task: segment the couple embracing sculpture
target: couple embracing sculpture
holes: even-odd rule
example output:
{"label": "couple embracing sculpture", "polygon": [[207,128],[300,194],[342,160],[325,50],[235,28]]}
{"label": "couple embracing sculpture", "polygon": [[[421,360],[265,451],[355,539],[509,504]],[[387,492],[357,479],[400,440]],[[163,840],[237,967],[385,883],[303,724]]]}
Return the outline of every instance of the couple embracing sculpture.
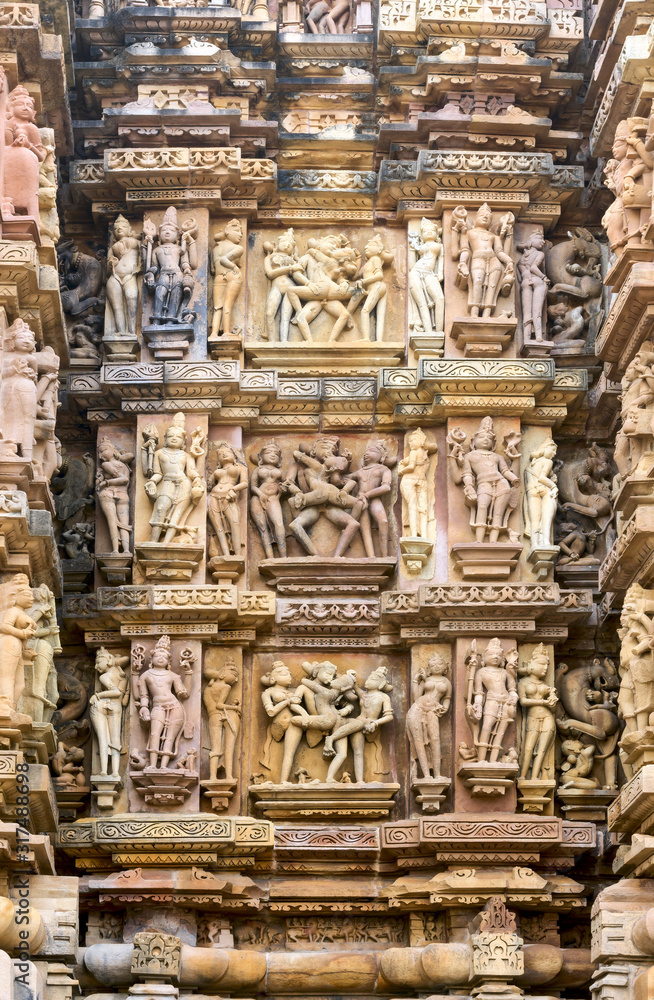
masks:
{"label": "couple embracing sculpture", "polygon": [[[380,726],[392,720],[393,714],[389,693],[391,689],[386,666],[381,666],[372,671],[360,688],[353,669],[339,675],[337,666],[328,661],[301,663],[306,676],[295,689],[291,672],[283,661],[276,661],[269,673],[262,678],[263,685],[262,702],[270,721],[262,762],[269,771],[272,742],[284,743],[280,779],[282,784],[289,784],[296,753],[304,733],[309,746],[314,747],[324,738],[323,756],[331,759],[326,780],[334,783],[350,749],[352,753],[356,783],[364,782],[364,745],[367,737],[370,741]],[[358,707],[359,715],[352,717]]]}

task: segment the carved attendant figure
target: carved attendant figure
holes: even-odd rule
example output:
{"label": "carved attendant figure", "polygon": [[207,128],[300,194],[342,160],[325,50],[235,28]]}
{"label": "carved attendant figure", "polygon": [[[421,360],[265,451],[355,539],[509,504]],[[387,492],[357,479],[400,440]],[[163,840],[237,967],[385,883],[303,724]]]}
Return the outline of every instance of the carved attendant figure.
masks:
{"label": "carved attendant figure", "polygon": [[239,679],[238,669],[234,660],[229,656],[223,666],[204,665],[204,675],[208,680],[203,693],[203,700],[208,716],[211,746],[210,755],[210,779],[215,780],[218,776],[218,769],[223,768],[225,780],[233,780],[234,755],[235,743],[240,727],[241,711],[239,700],[229,701],[232,692]]}
{"label": "carved attendant figure", "polygon": [[177,413],[165,433],[164,446],[156,451],[152,448],[155,438],[148,428],[144,431],[143,462],[146,479],[145,490],[150,500],[154,502],[154,508],[150,523],[152,528],[150,541],[168,544],[178,542],[180,533],[193,530],[186,527],[186,522],[191,512],[205,494],[205,486],[197,462],[203,459],[205,452],[203,445],[204,437],[199,429],[193,432],[190,452],[185,451],[186,438],[184,413]]}
{"label": "carved attendant figure", "polygon": [[34,335],[22,318],[17,318],[12,325],[5,330],[2,354],[2,377],[0,385],[0,405],[2,424],[2,437],[5,442],[12,442],[19,447],[21,457],[28,461],[32,460],[37,404],[37,365],[36,344]]}
{"label": "carved attendant figure", "polygon": [[164,634],[158,641],[151,655],[149,668],[136,679],[136,695],[140,704],[139,717],[149,728],[149,737],[147,748],[149,755],[150,767],[164,769],[168,767],[169,761],[177,755],[179,741],[185,722],[185,711],[181,702],[190,696],[182,680],[171,668],[170,637]]}
{"label": "carved attendant figure", "polygon": [[231,219],[224,228],[214,236],[215,245],[211,253],[211,273],[213,277],[213,316],[210,340],[216,340],[221,334],[229,336],[232,332],[232,310],[243,283],[243,276],[239,262],[244,255],[242,226],[238,219]]}
{"label": "carved attendant figure", "polygon": [[[380,666],[369,674],[364,683],[363,688],[356,686],[355,690],[358,697],[360,708],[359,717],[352,719],[339,719],[330,733],[326,734],[323,752],[324,757],[334,757],[327,776],[327,781],[336,780],[336,774],[344,762],[347,755],[347,745],[344,741],[339,748],[339,742],[358,734],[372,735],[383,725],[393,720],[393,710],[389,694],[392,690],[386,667]],[[364,766],[363,743],[351,741],[354,761],[355,779],[358,783],[364,781]]]}
{"label": "carved attendant figure", "polygon": [[292,228],[280,235],[277,244],[264,243],[263,247],[266,253],[264,261],[264,269],[267,277],[271,283],[266,303],[266,339],[270,341],[277,339],[275,325],[277,313],[280,312],[278,340],[282,342],[288,341],[290,322],[293,310],[287,294],[290,289],[301,283],[306,284],[308,280],[298,258],[296,245]]}
{"label": "carved attendant figure", "polygon": [[62,652],[54,595],[46,584],[33,589],[33,604],[28,610],[28,617],[34,621],[36,630],[32,638],[27,641],[26,653],[33,658],[31,664],[26,664],[25,673],[25,686],[18,705],[19,711],[29,715],[35,723],[42,724],[50,722],[57,707],[58,698],[57,673],[54,663],[54,656]]}
{"label": "carved attendant figure", "polygon": [[112,236],[107,257],[107,280],[106,287],[107,305],[105,317],[105,336],[125,337],[131,339],[136,339],[137,315],[139,290],[138,277],[141,271],[141,241],[134,235],[130,223],[120,214],[113,224]]}
{"label": "carved attendant figure", "polygon": [[525,524],[524,533],[526,537],[531,539],[532,548],[552,546],[553,521],[556,513],[558,490],[553,465],[557,450],[557,445],[551,438],[547,438],[531,455],[529,464],[524,474],[524,506]]}
{"label": "carved attendant figure", "polygon": [[118,778],[122,745],[122,728],[123,710],[129,699],[128,679],[124,668],[129,662],[129,656],[119,656],[100,646],[96,654],[95,668],[100,688],[90,699],[90,708],[91,720],[96,733],[100,763],[100,774],[106,776],[109,772],[109,761],[111,758],[111,776]]}
{"label": "carved attendant figure", "polygon": [[220,442],[217,451],[217,465],[209,480],[211,491],[208,498],[208,515],[223,556],[235,555],[240,557],[242,544],[241,537],[240,508],[239,494],[247,488],[247,469],[243,460],[232,447],[225,442]]}
{"label": "carved attendant figure", "polygon": [[410,269],[408,279],[408,287],[410,295],[410,327],[415,331],[430,335],[443,330],[445,302],[441,283],[443,279],[443,250],[440,225],[434,220],[422,218],[419,235],[410,233],[409,240],[410,248],[416,256],[416,261]]}
{"label": "carved attendant figure", "polygon": [[[366,295],[361,312],[361,331],[364,339],[371,340],[371,328],[370,319],[371,313],[375,310],[375,339],[379,342],[384,340],[384,334],[387,292],[387,288],[382,269],[394,261],[394,252],[389,252],[385,250],[381,236],[377,234],[366,244],[364,252],[366,259],[362,270],[361,285]],[[353,311],[352,304],[358,300],[353,299],[349,310]]]}
{"label": "carved attendant figure", "polygon": [[547,292],[550,282],[544,270],[545,255],[543,251],[547,243],[542,233],[533,232],[525,243],[518,244],[517,249],[523,252],[517,267],[520,286],[524,337],[526,342],[532,340],[540,344],[544,341],[543,330],[543,313]]}
{"label": "carved attendant figure", "polygon": [[431,456],[437,453],[437,446],[429,441],[424,432],[419,428],[410,433],[409,440],[409,453],[399,462],[398,471],[400,482],[400,490],[403,501],[403,526],[407,526],[409,535],[414,538],[427,538],[429,514],[428,508],[429,488],[427,477]]}
{"label": "carved attendant figure", "polygon": [[469,227],[466,210],[461,205],[452,212],[453,258],[458,261],[457,284],[468,289],[468,304],[471,316],[487,318],[493,315],[499,293],[508,294],[514,282],[514,265],[509,253],[512,243],[514,216],[510,212],[502,217],[498,236],[491,231],[492,212],[485,202],[478,210],[473,227]]}
{"label": "carved attendant figure", "polygon": [[302,730],[291,724],[293,717],[293,710],[299,708],[302,698],[292,689],[293,681],[290,671],[283,661],[275,661],[270,672],[261,678],[261,682],[265,689],[262,693],[262,702],[264,709],[270,720],[267,739],[263,751],[261,763],[270,770],[270,753],[272,741],[283,742],[283,758],[281,766],[280,780],[282,784],[289,784],[295,755],[302,738]]}
{"label": "carved attendant figure", "polygon": [[426,670],[421,669],[417,672],[414,683],[414,700],[406,715],[406,729],[410,747],[412,763],[418,764],[422,778],[441,778],[442,767],[440,719],[449,709],[452,691],[452,684],[448,678],[449,666],[440,655],[436,654],[429,659]]}
{"label": "carved attendant figure", "polygon": [[252,459],[258,464],[252,473],[250,481],[250,510],[251,516],[260,534],[266,558],[274,558],[273,545],[277,545],[278,556],[282,558],[286,557],[286,537],[281,502],[281,489],[283,474],[281,470],[282,452],[276,442],[272,441],[265,444],[257,455]]}
{"label": "carved attendant figure", "polygon": [[534,651],[529,661],[519,667],[518,695],[522,710],[522,754],[520,778],[542,779],[548,753],[553,744],[556,733],[556,727],[553,710],[558,700],[556,691],[543,681],[549,668],[549,657],[545,646],[541,643]]}
{"label": "carved attendant figure", "polygon": [[98,448],[98,467],[96,483],[96,493],[100,507],[106,519],[110,535],[113,554],[130,553],[129,488],[131,471],[129,465],[134,460],[134,455],[116,447],[106,436],[101,441]]}
{"label": "carved attendant figure", "polygon": [[33,99],[24,87],[18,85],[9,95],[7,101],[7,116],[5,124],[4,185],[3,197],[12,201],[14,210],[25,214],[38,222],[39,218],[39,176],[40,164],[45,158],[47,154],[42,142],[40,133],[35,121],[35,105]]}
{"label": "carved attendant figure", "polygon": [[382,558],[388,555],[388,517],[381,497],[391,492],[392,476],[385,446],[382,440],[370,442],[365,452],[360,469],[347,475],[358,485],[357,495],[365,498],[368,502],[368,506],[360,515],[361,534],[367,558],[375,558],[371,520],[375,521],[379,535],[379,553]]}
{"label": "carved attendant figure", "polygon": [[0,715],[10,715],[15,710],[25,685],[24,659],[35,659],[36,651],[27,648],[26,643],[36,634],[37,626],[33,619],[26,613],[32,606],[34,600],[28,577],[23,574],[18,574],[7,583],[0,586],[0,608],[4,610],[0,624]]}

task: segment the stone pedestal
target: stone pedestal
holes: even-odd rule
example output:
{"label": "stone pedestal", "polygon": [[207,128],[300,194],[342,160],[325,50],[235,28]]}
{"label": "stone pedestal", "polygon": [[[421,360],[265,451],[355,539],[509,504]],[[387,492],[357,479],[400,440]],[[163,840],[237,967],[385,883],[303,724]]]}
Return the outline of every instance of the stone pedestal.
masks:
{"label": "stone pedestal", "polygon": [[550,803],[553,792],[556,786],[556,780],[536,780],[525,778],[518,778],[517,783],[519,797],[518,800],[522,807],[524,812],[533,813],[542,813]]}
{"label": "stone pedestal", "polygon": [[128,583],[131,579],[131,573],[133,557],[132,553],[121,553],[119,554],[110,554],[96,555],[96,562],[101,572],[105,577],[110,585],[117,586]]}
{"label": "stone pedestal", "polygon": [[434,813],[439,811],[441,803],[445,800],[447,790],[451,784],[451,779],[440,776],[436,778],[428,778],[416,779],[412,781],[411,788],[416,798],[416,800],[422,807],[423,812],[430,813]]}
{"label": "stone pedestal", "polygon": [[255,803],[256,811],[268,819],[275,820],[322,821],[328,819],[349,822],[355,819],[388,819],[394,807],[394,797],[401,787],[395,783],[377,783],[308,782],[301,784],[280,784],[266,783],[250,786],[248,790]]}
{"label": "stone pedestal", "polygon": [[214,583],[227,583],[234,584],[245,571],[245,559],[239,556],[226,556],[218,555],[213,557],[209,560],[208,567],[211,572]]}
{"label": "stone pedestal", "polygon": [[482,761],[465,761],[459,765],[458,776],[471,791],[472,796],[490,797],[504,795],[507,789],[513,787],[519,768],[517,763],[509,763]]}
{"label": "stone pedestal", "polygon": [[456,567],[465,580],[506,580],[515,568],[522,550],[522,545],[510,543],[472,543],[458,543],[452,546],[451,553],[457,565]]}
{"label": "stone pedestal", "polygon": [[557,798],[561,804],[561,811],[567,819],[575,821],[581,820],[599,822],[605,822],[607,809],[613,800],[617,797],[619,790],[615,789],[588,788],[584,789],[559,787],[556,794]]}
{"label": "stone pedestal", "polygon": [[117,797],[122,786],[122,778],[113,776],[96,774],[91,776],[91,783],[93,787],[92,794],[99,809],[111,809]]}
{"label": "stone pedestal", "polygon": [[194,338],[194,327],[192,323],[180,323],[178,324],[155,324],[143,326],[142,333],[150,351],[157,360],[182,360],[189,349],[191,342]]}
{"label": "stone pedestal", "polygon": [[204,556],[204,547],[196,544],[175,544],[167,545],[162,543],[144,542],[135,546],[136,555],[147,582],[187,582],[191,580],[194,572]]}
{"label": "stone pedestal", "polygon": [[319,585],[326,586],[332,585],[341,587],[359,585],[381,587],[393,573],[396,565],[395,557],[351,559],[344,557],[300,556],[277,559],[264,560],[259,563],[259,573],[274,586],[285,584],[303,585],[309,588]]}
{"label": "stone pedestal", "polygon": [[415,575],[419,574],[429,560],[434,550],[434,542],[426,539],[409,537],[402,537],[400,540],[400,548],[402,555],[402,561],[408,575]]}
{"label": "stone pedestal", "polygon": [[109,338],[105,336],[103,339],[103,345],[107,361],[110,363],[114,362],[119,363],[128,363],[138,361],[141,349],[138,340],[126,337],[119,337]]}
{"label": "stone pedestal", "polygon": [[200,782],[203,793],[210,802],[212,810],[218,812],[223,811],[227,808],[237,786],[237,781],[233,779],[208,779]]}
{"label": "stone pedestal", "polygon": [[190,796],[193,788],[197,785],[199,777],[196,771],[191,771],[184,768],[161,768],[147,767],[142,771],[130,771],[130,777],[139,796],[143,797],[146,803],[156,810],[183,804]]}
{"label": "stone pedestal", "polygon": [[501,317],[478,318],[472,317],[461,317],[453,319],[451,333],[459,348],[463,350],[465,357],[474,358],[499,358],[510,343],[517,326],[517,318],[508,317]]}
{"label": "stone pedestal", "polygon": [[535,576],[537,580],[544,580],[550,575],[559,552],[559,546],[536,546],[531,548],[527,557],[528,562],[532,565]]}

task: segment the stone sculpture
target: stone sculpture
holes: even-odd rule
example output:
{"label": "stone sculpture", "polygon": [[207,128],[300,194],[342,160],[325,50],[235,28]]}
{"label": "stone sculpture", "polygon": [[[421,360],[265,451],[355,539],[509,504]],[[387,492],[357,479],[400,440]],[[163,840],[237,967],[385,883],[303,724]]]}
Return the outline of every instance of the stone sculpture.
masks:
{"label": "stone sculpture", "polygon": [[98,448],[98,465],[96,477],[96,493],[99,505],[105,517],[110,535],[112,555],[130,554],[130,536],[132,529],[130,522],[130,500],[129,491],[131,475],[130,466],[134,459],[134,455],[117,447],[105,436],[100,442]]}
{"label": "stone sculpture", "polygon": [[210,780],[218,779],[218,771],[222,769],[224,779],[230,782],[234,781],[234,756],[236,740],[239,732],[242,712],[238,698],[230,700],[235,687],[239,680],[239,673],[234,659],[228,656],[222,666],[204,665],[204,676],[208,681],[203,692],[203,701],[208,715],[210,744]]}
{"label": "stone sculpture", "polygon": [[409,327],[414,333],[421,333],[431,336],[444,330],[445,299],[442,288],[443,274],[443,258],[442,231],[438,221],[424,218],[420,222],[419,234],[409,234],[409,247],[415,257],[415,261],[410,268],[408,276],[408,288],[410,295],[409,306],[410,310]]}
{"label": "stone sculpture", "polygon": [[606,186],[615,194],[615,200],[605,213],[602,223],[607,232],[611,248],[615,252],[629,243],[640,244],[651,215],[651,194],[653,179],[654,157],[652,153],[651,122],[641,117],[632,117],[618,123],[615,131],[612,150],[614,156],[605,164]]}
{"label": "stone sculpture", "polygon": [[45,128],[39,130],[45,154],[39,168],[39,188],[38,192],[39,210],[39,225],[42,238],[47,237],[53,246],[60,240],[60,228],[57,207],[58,174],[55,150],[55,142],[54,129]]}
{"label": "stone sculpture", "polygon": [[478,210],[473,224],[469,223],[467,211],[464,206],[458,206],[452,213],[452,257],[458,261],[457,272],[457,284],[468,291],[468,306],[471,318],[489,318],[494,314],[499,294],[508,295],[514,283],[514,266],[510,254],[512,245],[514,216],[510,212],[505,214],[500,221],[497,234],[492,231],[493,216],[488,204],[484,203]]}
{"label": "stone sculpture", "polygon": [[272,441],[263,445],[260,451],[251,460],[257,463],[251,475],[250,482],[250,514],[260,535],[266,559],[274,558],[274,545],[280,558],[286,557],[286,535],[282,507],[282,485],[284,477],[281,469],[282,461],[282,450],[276,442]]}
{"label": "stone sculpture", "polygon": [[2,379],[0,385],[0,411],[2,415],[2,434],[3,442],[11,442],[19,448],[21,458],[31,463],[34,444],[34,435],[37,407],[38,358],[34,334],[23,320],[19,318],[5,330],[2,345]]}
{"label": "stone sculpture", "polygon": [[548,292],[548,316],[552,322],[551,337],[556,353],[565,349],[572,353],[577,353],[584,348],[589,334],[593,340],[597,333],[603,317],[602,304],[603,283],[602,276],[602,247],[590,231],[582,227],[576,227],[574,231],[569,233],[570,239],[557,244],[546,252],[545,268],[550,284]]}
{"label": "stone sculpture", "polygon": [[149,756],[149,769],[166,770],[178,754],[179,741],[185,726],[186,716],[182,702],[188,698],[189,692],[179,675],[172,670],[171,655],[171,642],[169,636],[164,635],[157,642],[151,654],[149,667],[135,679],[136,696],[139,706],[139,718],[148,730],[149,735],[146,749]]}
{"label": "stone sculpture", "polygon": [[120,656],[101,646],[96,653],[95,668],[97,676],[97,689],[90,699],[90,714],[93,727],[96,734],[99,762],[99,776],[120,778],[120,758],[122,750],[122,731],[124,710],[129,700],[129,687],[127,674],[124,668],[129,664],[129,656]]}
{"label": "stone sculpture", "polygon": [[541,232],[533,232],[525,242],[517,245],[517,249],[522,252],[517,268],[521,299],[523,331],[525,344],[532,341],[539,344],[545,343],[543,320],[547,293],[550,282],[544,269],[545,259],[544,248],[549,245]]}
{"label": "stone sculpture", "polygon": [[434,654],[428,661],[426,669],[419,669],[415,674],[413,681],[413,702],[406,715],[406,729],[410,747],[412,763],[418,770],[417,776],[422,779],[442,780],[442,741],[440,727],[440,720],[449,710],[452,691],[452,684],[448,677],[449,666],[440,655]]}
{"label": "stone sculpture", "polygon": [[232,219],[214,237],[215,245],[211,252],[211,273],[213,277],[213,314],[210,341],[214,341],[221,336],[233,336],[232,310],[243,285],[243,275],[240,263],[244,254],[242,225],[238,219]]}
{"label": "stone sculpture", "polygon": [[23,86],[17,86],[7,97],[7,115],[5,124],[4,179],[3,197],[10,200],[13,212],[25,215],[34,220],[37,225],[39,221],[39,184],[40,164],[45,160],[47,152],[43,144],[39,130],[35,123],[35,103],[29,92]]}
{"label": "stone sculpture", "polygon": [[[380,666],[371,672],[362,686],[358,685],[355,672],[351,670],[339,676],[337,667],[329,661],[303,662],[302,668],[306,676],[294,690],[290,690],[293,682],[291,673],[282,661],[277,661],[270,672],[261,679],[266,689],[261,696],[264,708],[271,721],[261,763],[270,771],[271,743],[283,741],[284,747],[280,773],[281,785],[289,783],[296,754],[304,732],[309,746],[316,747],[324,737],[323,757],[331,759],[325,781],[335,784],[350,748],[353,758],[356,783],[364,782],[364,748],[366,740],[373,740],[379,728],[392,720],[394,714],[388,692],[392,691],[386,667]],[[354,719],[348,717],[356,705],[359,713]]]}
{"label": "stone sculpture", "polygon": [[[295,462],[288,471],[284,484],[285,491],[290,494],[288,504],[294,516],[288,528],[309,555],[318,555],[318,551],[307,531],[322,515],[341,531],[333,555],[337,557],[343,556],[359,530],[359,517],[368,504],[364,497],[354,497],[348,489],[347,480],[352,457],[349,451],[341,449],[340,438],[324,435],[316,440],[310,450],[294,450]],[[355,482],[350,479],[351,489]]]}
{"label": "stone sculpture", "polygon": [[427,474],[431,455],[437,454],[437,446],[429,440],[420,428],[410,434],[408,443],[409,447],[409,454],[399,462],[398,471],[400,482],[400,490],[403,501],[403,524],[408,535],[415,538],[427,538],[429,488]]}
{"label": "stone sculpture", "polygon": [[542,642],[533,652],[528,662],[521,664],[518,669],[519,678],[517,687],[519,702],[522,710],[521,717],[521,731],[520,778],[537,782],[552,772],[552,763],[550,752],[553,746],[556,733],[556,726],[554,712],[558,699],[555,689],[545,682],[550,663],[548,651]]}
{"label": "stone sculpture", "polygon": [[[463,486],[465,503],[470,509],[470,524],[477,543],[496,542],[507,535],[511,538],[514,534],[508,526],[511,515],[517,506],[520,494],[518,477],[504,457],[496,451],[496,438],[492,418],[488,416],[482,419],[479,429],[472,437],[469,449],[466,453],[462,447],[467,435],[456,427],[451,433],[448,442],[450,446],[448,457],[452,459],[458,472],[454,481]],[[510,455],[511,464],[520,453]]]}
{"label": "stone sculpture", "polygon": [[34,425],[34,445],[32,453],[32,464],[35,475],[40,476],[49,481],[61,464],[60,448],[55,433],[56,414],[59,404],[58,397],[59,383],[58,376],[60,360],[52,348],[47,347],[38,353],[37,358],[39,377],[36,389],[36,419]]}
{"label": "stone sculpture", "polygon": [[142,247],[140,239],[135,236],[128,220],[120,214],[116,219],[112,227],[107,258],[107,271],[106,294],[107,304],[105,316],[105,340],[110,341],[119,340],[136,341],[139,291],[138,277],[142,269]]}
{"label": "stone sculpture", "polygon": [[[264,269],[270,284],[265,311],[265,321],[266,339],[272,341],[277,339],[281,342],[288,342],[291,317],[294,312],[287,293],[295,284],[306,280],[298,255],[293,230],[289,229],[281,235],[276,244],[265,242],[263,248],[266,253],[264,261]],[[277,336],[276,320],[279,313],[278,335]]]}
{"label": "stone sculpture", "polygon": [[105,266],[101,257],[80,251],[72,240],[66,240],[58,244],[57,251],[62,306],[66,314],[74,317],[83,316],[93,309],[101,308],[104,303]]}
{"label": "stone sculpture", "polygon": [[556,474],[554,470],[554,460],[557,450],[557,444],[551,438],[547,438],[529,455],[529,463],[524,472],[523,512],[524,536],[530,540],[529,561],[533,564],[538,578],[545,577],[558,554],[558,547],[553,544],[553,526],[557,508],[558,487]]}
{"label": "stone sculpture", "polygon": [[365,296],[361,310],[361,331],[364,339],[372,341],[371,328],[371,313],[375,315],[375,340],[379,342],[384,341],[385,320],[388,288],[384,279],[383,269],[394,261],[395,254],[385,250],[383,240],[378,233],[367,243],[364,250],[365,260],[362,270],[360,282],[362,295],[353,295],[348,311],[353,312],[364,293]]}
{"label": "stone sculpture", "polygon": [[621,411],[622,415],[622,425],[616,437],[614,459],[623,484],[629,478],[646,472],[650,461],[649,457],[654,449],[654,345],[649,341],[645,341],[626,369],[622,381]]}
{"label": "stone sculpture", "polygon": [[241,531],[240,494],[248,488],[247,468],[243,456],[226,442],[219,442],[216,451],[216,467],[209,478],[208,517],[218,543],[220,554],[225,557],[232,556],[241,556],[242,544]]}
{"label": "stone sculpture", "polygon": [[356,497],[367,500],[367,505],[360,515],[360,529],[365,552],[368,558],[375,558],[376,554],[372,533],[372,523],[374,522],[378,533],[379,557],[387,557],[389,550],[389,526],[387,512],[381,497],[390,493],[392,486],[392,474],[390,466],[395,462],[388,456],[386,446],[382,440],[370,442],[364,453],[360,469],[347,473],[348,481],[356,483]]}
{"label": "stone sculpture", "polygon": [[197,224],[194,219],[188,219],[179,227],[176,207],[170,206],[166,211],[158,230],[148,217],[143,224],[144,275],[146,290],[153,295],[153,306],[150,322],[156,325],[186,324],[192,321],[193,315],[187,308],[193,293],[195,282],[193,272],[198,267],[196,246]]}
{"label": "stone sculpture", "polygon": [[177,413],[165,433],[163,447],[158,448],[159,436],[155,427],[146,428],[143,434],[142,461],[146,495],[154,505],[151,520],[151,542],[161,542],[165,545],[178,544],[187,536],[196,534],[198,529],[186,525],[189,516],[205,494],[203,471],[205,451],[203,433],[198,429],[192,432],[190,450],[186,451],[187,438],[184,413]]}
{"label": "stone sculpture", "polygon": [[504,750],[503,743],[508,727],[515,719],[518,699],[516,674],[518,655],[515,649],[505,654],[500,640],[496,638],[490,641],[483,653],[478,653],[475,639],[466,660],[467,676],[466,713],[473,736],[474,753],[478,762],[496,762]]}
{"label": "stone sculpture", "polygon": [[18,711],[31,717],[34,724],[41,725],[50,723],[56,709],[59,695],[54,657],[62,652],[54,595],[46,584],[33,589],[33,603],[27,610],[27,617],[34,622],[36,627],[33,636],[27,640],[25,651],[25,686],[18,702]]}
{"label": "stone sculpture", "polygon": [[312,33],[337,35],[347,33],[352,30],[352,5],[351,0],[304,0],[303,9],[307,29]]}
{"label": "stone sculpture", "polygon": [[23,574],[17,574],[8,582],[0,585],[0,606],[2,610],[2,619],[0,623],[0,716],[11,718],[15,717],[18,703],[25,686],[24,662],[34,660],[37,654],[35,649],[27,647],[28,640],[35,636],[37,631],[37,624],[26,612],[33,607],[34,598],[28,577]]}
{"label": "stone sculpture", "polygon": [[577,736],[585,746],[593,746],[597,759],[603,761],[602,787],[615,790],[617,779],[617,757],[615,753],[619,736],[618,699],[619,680],[616,669],[610,660],[596,658],[590,665],[584,664],[571,668],[565,663],[558,663],[555,680],[559,701],[556,718],[557,727],[564,739]]}

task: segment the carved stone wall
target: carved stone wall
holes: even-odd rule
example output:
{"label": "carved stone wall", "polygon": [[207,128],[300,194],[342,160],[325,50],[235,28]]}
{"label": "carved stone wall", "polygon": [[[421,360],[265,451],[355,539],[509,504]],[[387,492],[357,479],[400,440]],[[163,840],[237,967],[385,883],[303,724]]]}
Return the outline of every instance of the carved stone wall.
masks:
{"label": "carved stone wall", "polygon": [[647,6],[572,0],[234,0],[233,4],[203,0],[78,0],[71,5],[0,3],[0,503],[0,996],[9,1000],[394,997],[649,1000],[654,996],[654,491],[654,90],[654,30]]}

